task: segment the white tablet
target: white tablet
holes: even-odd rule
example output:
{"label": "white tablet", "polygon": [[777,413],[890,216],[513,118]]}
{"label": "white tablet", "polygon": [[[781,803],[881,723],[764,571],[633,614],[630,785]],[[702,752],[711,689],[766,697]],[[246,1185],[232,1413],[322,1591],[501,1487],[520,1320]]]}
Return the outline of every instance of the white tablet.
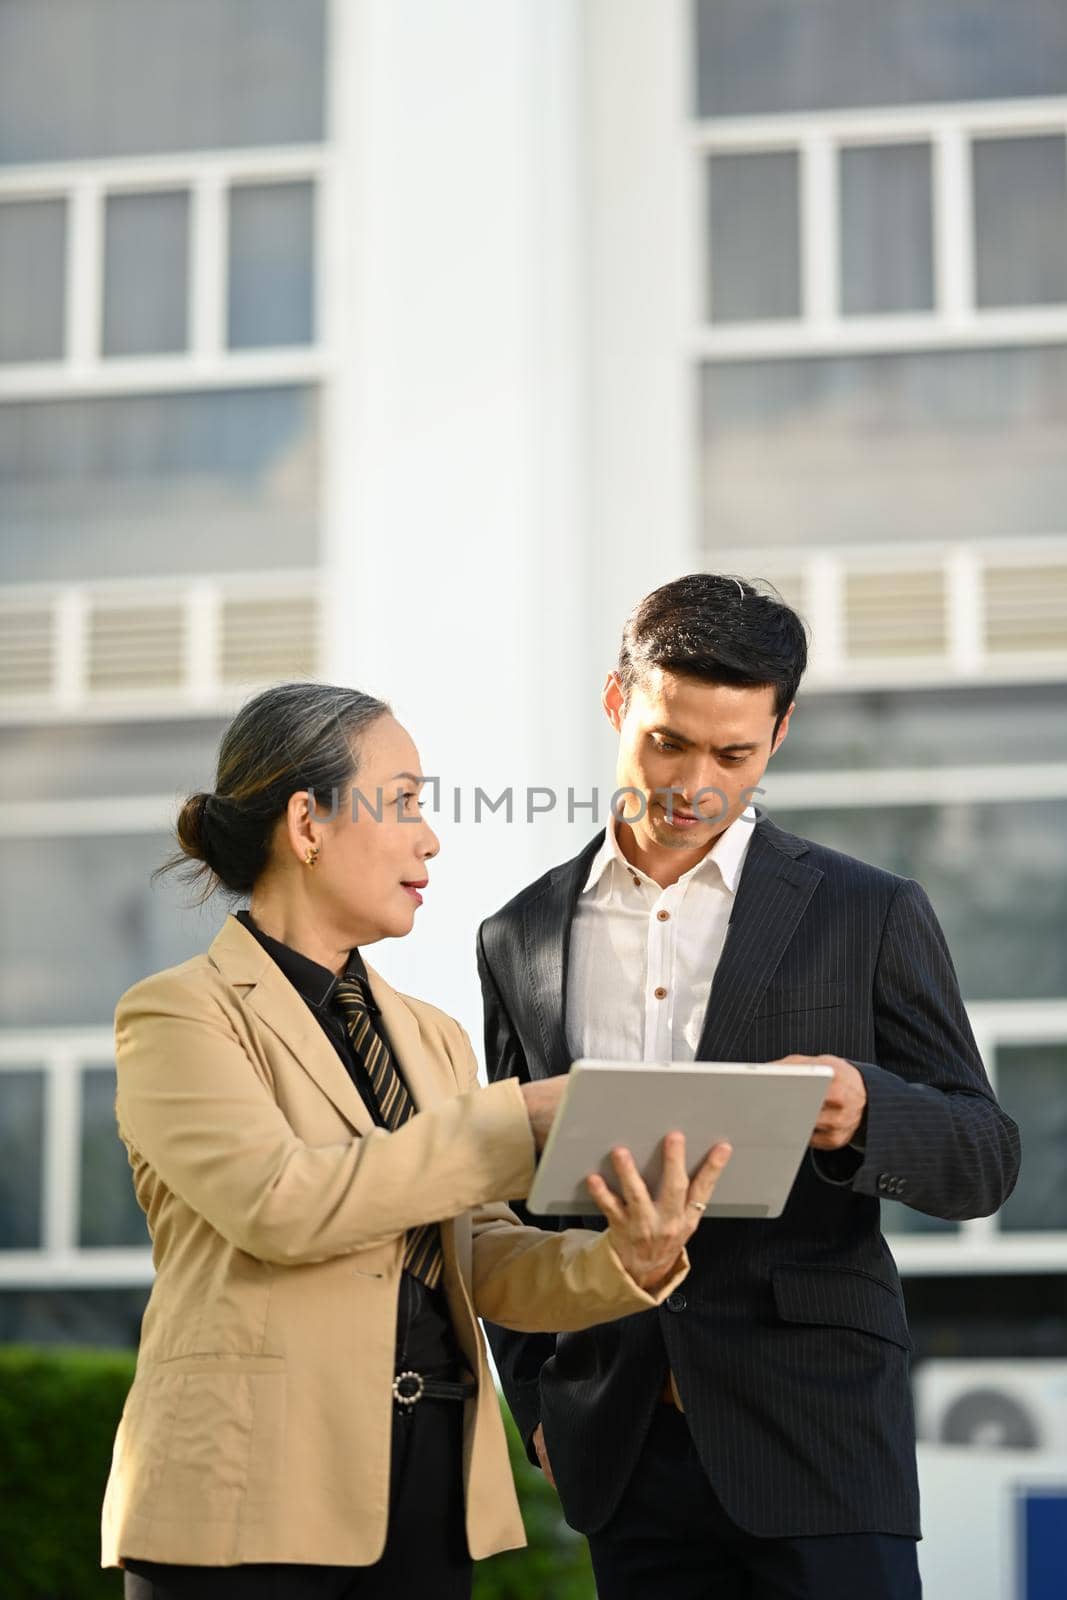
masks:
{"label": "white tablet", "polygon": [[561,1105],[547,1139],[526,1204],[533,1214],[599,1215],[585,1185],[586,1176],[597,1171],[617,1190],[610,1149],[622,1145],[629,1149],[654,1195],[661,1171],[661,1140],[675,1129],[685,1133],[687,1162],[691,1176],[715,1143],[728,1139],[734,1150],[704,1217],[771,1218],[782,1213],[833,1073],[829,1066],[691,1062],[677,1063],[632,1063],[580,1060],[573,1064]]}

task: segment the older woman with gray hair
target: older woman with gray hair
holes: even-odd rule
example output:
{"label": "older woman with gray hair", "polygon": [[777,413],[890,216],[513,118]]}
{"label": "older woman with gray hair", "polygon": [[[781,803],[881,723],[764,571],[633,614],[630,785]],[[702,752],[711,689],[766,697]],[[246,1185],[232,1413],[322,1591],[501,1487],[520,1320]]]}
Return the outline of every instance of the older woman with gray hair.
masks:
{"label": "older woman with gray hair", "polygon": [[357,1600],[425,1594],[444,1600],[470,1595],[471,1560],[524,1542],[499,1409],[477,1318],[528,1331],[576,1329],[659,1305],[689,1270],[685,1246],[730,1151],[717,1146],[689,1182],[682,1135],[667,1136],[661,1189],[653,1200],[626,1151],[613,1152],[621,1201],[598,1176],[588,1180],[608,1228],[550,1233],[522,1226],[505,1202],[525,1196],[565,1080],[479,1087],[471,1044],[459,1024],[429,1004],[395,992],[363,958],[360,947],[410,933],[439,843],[420,808],[419,752],[386,703],[348,688],[293,682],[257,695],[235,717],[221,741],[215,791],[190,797],[177,820],[179,851],[160,871],[190,862],[206,896],[220,888],[243,901],[204,953],[133,985],[116,1007],[117,1120],[152,1237],[155,1279],[145,1315],[135,1377],[117,1434],[103,1517],[103,1565],[123,1565],[129,1600]]}

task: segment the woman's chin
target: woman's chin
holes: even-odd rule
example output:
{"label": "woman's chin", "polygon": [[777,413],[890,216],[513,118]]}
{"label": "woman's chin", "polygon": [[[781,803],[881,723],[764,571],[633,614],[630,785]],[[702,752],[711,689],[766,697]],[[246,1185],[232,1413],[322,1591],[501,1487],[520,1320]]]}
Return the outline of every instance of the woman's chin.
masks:
{"label": "woman's chin", "polygon": [[391,920],[392,924],[386,936],[395,937],[404,937],[412,932],[415,924],[417,907],[413,903],[408,907],[399,909],[396,914]]}

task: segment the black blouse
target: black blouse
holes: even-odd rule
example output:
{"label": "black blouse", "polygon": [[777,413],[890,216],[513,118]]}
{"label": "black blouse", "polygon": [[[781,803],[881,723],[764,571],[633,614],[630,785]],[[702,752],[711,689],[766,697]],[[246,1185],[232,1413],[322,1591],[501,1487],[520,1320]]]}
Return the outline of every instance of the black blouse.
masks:
{"label": "black blouse", "polygon": [[[338,979],[330,970],[260,930],[246,908],[234,914],[277,963],[281,971],[306,1002],[341,1059],[376,1125],[384,1125],[367,1073],[356,1056],[340,1012],[331,1004]],[[455,1368],[463,1362],[442,1288],[431,1290],[406,1270],[402,1273],[399,1297],[396,1352],[397,1370],[414,1370],[425,1373]],[[392,1054],[398,1071],[403,1070],[385,1031],[378,1008],[371,997],[369,1007],[372,1026]],[[358,947],[351,949],[344,976],[367,979],[366,969]]]}

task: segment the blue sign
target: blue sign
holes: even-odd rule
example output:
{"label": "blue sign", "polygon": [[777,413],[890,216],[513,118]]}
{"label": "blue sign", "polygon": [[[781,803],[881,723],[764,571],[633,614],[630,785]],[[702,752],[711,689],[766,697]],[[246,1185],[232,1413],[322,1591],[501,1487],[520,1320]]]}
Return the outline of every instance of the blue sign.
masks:
{"label": "blue sign", "polygon": [[1018,1600],[1064,1600],[1067,1595],[1067,1484],[1020,1488],[1017,1502]]}

